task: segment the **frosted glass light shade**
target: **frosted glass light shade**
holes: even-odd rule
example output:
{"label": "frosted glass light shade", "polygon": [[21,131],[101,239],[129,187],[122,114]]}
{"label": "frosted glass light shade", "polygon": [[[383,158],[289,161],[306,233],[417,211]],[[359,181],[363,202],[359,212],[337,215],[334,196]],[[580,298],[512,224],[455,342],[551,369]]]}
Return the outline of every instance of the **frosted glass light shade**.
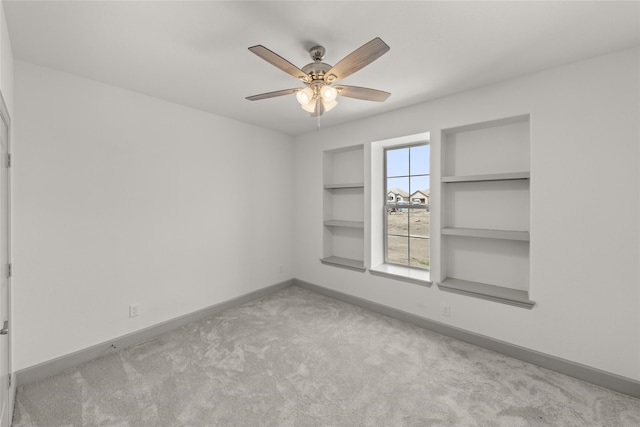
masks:
{"label": "frosted glass light shade", "polygon": [[305,105],[311,102],[313,98],[313,90],[308,87],[302,90],[301,90],[296,93],[296,97],[299,103],[304,106]]}
{"label": "frosted glass light shade", "polygon": [[337,92],[336,89],[330,86],[326,85],[321,89],[321,93],[323,100],[324,102],[325,100],[325,105],[335,100],[337,96]]}
{"label": "frosted glass light shade", "polygon": [[306,111],[310,113],[313,113],[315,110],[316,105],[316,101],[315,99],[311,99],[308,103],[304,104],[301,104],[301,107]]}
{"label": "frosted glass light shade", "polygon": [[337,102],[334,98],[334,100],[329,102],[325,101],[323,101],[323,106],[324,104],[325,111],[329,111],[334,108],[337,104]]}

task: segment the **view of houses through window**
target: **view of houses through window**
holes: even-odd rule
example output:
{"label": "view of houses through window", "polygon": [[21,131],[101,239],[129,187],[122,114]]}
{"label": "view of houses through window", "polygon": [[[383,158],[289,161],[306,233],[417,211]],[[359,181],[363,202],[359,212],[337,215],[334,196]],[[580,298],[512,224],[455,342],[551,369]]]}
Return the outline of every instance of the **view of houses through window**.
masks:
{"label": "view of houses through window", "polygon": [[385,194],[386,203],[384,207],[385,213],[385,262],[426,269],[430,268],[430,158],[429,145],[425,144],[399,148],[385,149]]}

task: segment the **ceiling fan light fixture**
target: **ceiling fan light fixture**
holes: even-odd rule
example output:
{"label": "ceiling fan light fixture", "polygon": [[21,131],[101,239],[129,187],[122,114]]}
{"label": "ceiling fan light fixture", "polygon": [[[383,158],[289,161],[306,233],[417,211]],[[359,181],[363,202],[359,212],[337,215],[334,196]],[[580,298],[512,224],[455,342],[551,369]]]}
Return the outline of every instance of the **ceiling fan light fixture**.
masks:
{"label": "ceiling fan light fixture", "polygon": [[316,108],[316,99],[311,99],[308,103],[305,104],[301,104],[302,109],[310,113],[314,113],[314,112]]}
{"label": "ceiling fan light fixture", "polygon": [[329,111],[335,107],[338,103],[334,98],[332,101],[329,101],[323,100],[323,103],[325,111]]}
{"label": "ceiling fan light fixture", "polygon": [[321,92],[322,98],[325,103],[329,103],[334,102],[337,96],[337,90],[333,87],[326,85],[322,87]]}
{"label": "ceiling fan light fixture", "polygon": [[310,104],[313,99],[314,94],[312,88],[308,87],[301,90],[296,93],[296,97],[298,101],[303,107],[303,109],[306,104]]}

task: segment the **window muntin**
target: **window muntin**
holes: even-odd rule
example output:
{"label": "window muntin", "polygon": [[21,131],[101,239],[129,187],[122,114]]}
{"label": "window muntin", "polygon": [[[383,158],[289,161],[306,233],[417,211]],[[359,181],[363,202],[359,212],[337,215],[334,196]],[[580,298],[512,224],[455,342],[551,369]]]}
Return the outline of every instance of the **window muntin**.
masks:
{"label": "window muntin", "polygon": [[430,158],[429,145],[422,144],[396,148],[385,148],[385,204],[384,209],[385,263],[395,264],[429,270],[430,264]]}

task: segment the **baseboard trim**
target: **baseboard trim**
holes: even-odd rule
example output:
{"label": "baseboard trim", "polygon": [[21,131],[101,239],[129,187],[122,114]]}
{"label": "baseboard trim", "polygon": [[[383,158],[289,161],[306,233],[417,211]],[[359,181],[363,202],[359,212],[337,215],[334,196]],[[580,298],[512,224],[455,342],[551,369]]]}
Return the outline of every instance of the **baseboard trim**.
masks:
{"label": "baseboard trim", "polygon": [[294,285],[372,311],[409,323],[440,334],[466,342],[563,374],[618,392],[640,398],[640,381],[635,380],[565,359],[560,358],[489,337],[451,326],[384,305],[297,279],[294,279]]}
{"label": "baseboard trim", "polygon": [[70,368],[104,355],[142,342],[190,323],[222,312],[239,305],[270,294],[278,290],[294,285],[294,278],[285,281],[260,289],[205,308],[116,338],[33,366],[17,371],[14,375],[16,387],[34,382],[51,376]]}

